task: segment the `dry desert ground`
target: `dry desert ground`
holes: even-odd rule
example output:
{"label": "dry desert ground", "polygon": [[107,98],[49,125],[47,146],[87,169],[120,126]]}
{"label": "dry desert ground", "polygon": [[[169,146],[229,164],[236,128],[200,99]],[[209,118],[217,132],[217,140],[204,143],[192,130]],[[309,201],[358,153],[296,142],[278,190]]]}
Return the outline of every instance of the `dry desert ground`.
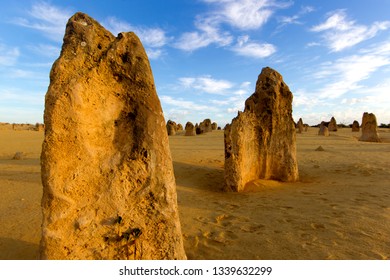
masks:
{"label": "dry desert ground", "polygon": [[[186,137],[182,135],[169,136],[176,178],[180,216],[186,252],[188,259],[321,259],[390,259],[390,130],[380,128],[379,133],[384,143],[358,142],[359,133],[346,128],[340,129],[327,137],[317,135],[318,128],[310,128],[308,132],[297,134],[297,150],[300,180],[294,183],[284,183],[273,181],[258,181],[252,184],[250,191],[242,193],[226,193],[222,191],[224,156],[223,131],[216,131],[193,137]],[[38,259],[41,216],[40,203],[42,189],[40,178],[40,155],[43,132],[0,130],[0,259]],[[23,160],[12,160],[13,155],[19,151],[26,155]],[[315,151],[321,145],[325,151]]]}

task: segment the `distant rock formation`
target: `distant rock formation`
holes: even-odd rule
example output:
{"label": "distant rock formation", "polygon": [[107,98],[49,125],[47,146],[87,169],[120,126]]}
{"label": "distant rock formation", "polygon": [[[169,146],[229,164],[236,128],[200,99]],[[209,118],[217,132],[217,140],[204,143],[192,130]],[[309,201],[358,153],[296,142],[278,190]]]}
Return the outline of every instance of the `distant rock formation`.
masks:
{"label": "distant rock formation", "polygon": [[182,124],[178,123],[180,124],[177,124],[176,129],[176,131],[182,131],[183,129],[183,128]]}
{"label": "distant rock formation", "polygon": [[36,131],[44,131],[44,124],[36,123],[35,128]]}
{"label": "distant rock formation", "polygon": [[297,123],[296,125],[297,131],[298,133],[302,133],[304,130],[304,126],[302,118],[300,118]]}
{"label": "distant rock formation", "polygon": [[21,160],[25,159],[25,154],[22,152],[16,152],[14,156],[13,157],[14,160]]}
{"label": "distant rock formation", "polygon": [[369,113],[365,112],[363,115],[362,120],[362,127],[361,125],[362,130],[362,134],[360,138],[359,137],[359,141],[372,142],[381,142],[377,129],[377,122],[376,117],[373,113]]}
{"label": "distant rock formation", "polygon": [[177,125],[174,121],[168,120],[166,127],[167,128],[167,132],[169,136],[172,136],[176,134],[176,129]]}
{"label": "distant rock formation", "polygon": [[327,127],[325,122],[321,122],[320,127],[319,125],[319,130],[318,135],[323,136],[329,136],[329,131],[328,127]]}
{"label": "distant rock formation", "polygon": [[308,124],[304,124],[304,131],[307,132],[309,128],[309,125]]}
{"label": "distant rock formation", "polygon": [[211,132],[212,130],[212,124],[210,119],[206,119],[200,123],[199,125],[200,133],[198,134],[208,133],[206,132]]}
{"label": "distant rock formation", "polygon": [[43,210],[42,238],[40,248],[40,258],[48,259],[186,259],[178,212],[175,181],[165,122],[147,55],[138,37],[133,32],[121,33],[115,37],[92,18],[82,13],[77,13],[68,20],[60,58],[52,66],[50,77],[50,85],[46,94],[44,118],[46,128],[41,157],[43,192],[42,204]]}
{"label": "distant rock formation", "polygon": [[337,123],[334,117],[332,117],[328,125],[328,130],[331,131],[337,131]]}
{"label": "distant rock formation", "polygon": [[212,130],[217,130],[218,126],[216,122],[213,122],[211,125]]}
{"label": "distant rock formation", "polygon": [[323,147],[321,146],[320,146],[316,148],[315,151],[325,151]]}
{"label": "distant rock formation", "polygon": [[225,152],[225,189],[228,191],[244,191],[247,183],[257,179],[271,179],[283,181],[296,181],[298,178],[298,166],[296,156],[296,138],[294,122],[292,118],[292,94],[288,87],[284,82],[282,76],[276,71],[270,68],[266,67],[262,71],[257,80],[255,92],[246,100],[244,112],[239,112],[237,117],[233,119],[231,125],[226,125],[224,134]]}
{"label": "distant rock formation", "polygon": [[196,132],[195,127],[191,122],[187,122],[185,128],[185,136],[196,136]]}
{"label": "distant rock formation", "polygon": [[355,119],[352,125],[352,132],[359,132],[360,130],[360,126],[358,121],[356,120]]}
{"label": "distant rock formation", "polygon": [[195,125],[195,130],[197,135],[202,134],[202,132],[200,127],[197,122]]}

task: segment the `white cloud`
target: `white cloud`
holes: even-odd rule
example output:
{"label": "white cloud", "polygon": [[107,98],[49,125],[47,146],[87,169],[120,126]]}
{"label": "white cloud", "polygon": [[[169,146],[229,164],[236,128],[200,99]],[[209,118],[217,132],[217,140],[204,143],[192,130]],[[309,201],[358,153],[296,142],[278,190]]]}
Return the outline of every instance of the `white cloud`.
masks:
{"label": "white cloud", "polygon": [[338,10],[328,14],[328,19],[324,22],[311,28],[311,31],[316,32],[324,32],[323,37],[327,45],[333,52],[337,52],[353,46],[358,44],[364,41],[372,38],[376,36],[379,31],[386,30],[390,28],[390,21],[376,22],[370,26],[360,25],[354,21],[348,19],[345,10]]}
{"label": "white cloud", "polygon": [[205,105],[201,105],[191,101],[180,99],[182,98],[175,99],[170,96],[163,95],[159,97],[163,105],[171,105],[176,107],[176,110],[181,110],[179,111],[185,112],[189,110],[192,111],[207,111],[212,109],[210,107]]}
{"label": "white cloud", "polygon": [[232,36],[227,32],[221,31],[219,27],[219,23],[212,18],[196,17],[195,25],[198,31],[188,32],[182,34],[178,40],[174,45],[176,48],[187,51],[192,51],[204,47],[206,47],[211,44],[215,44],[218,46],[226,46],[230,44],[233,40]]}
{"label": "white cloud", "polygon": [[35,105],[43,106],[45,93],[43,92],[29,91],[24,89],[14,88],[3,88],[1,89],[0,90],[0,100],[2,104],[12,104],[12,106],[17,106],[14,104],[18,104],[18,106],[22,107],[26,105],[29,106],[37,106]]}
{"label": "white cloud", "polygon": [[3,44],[0,44],[0,67],[3,66],[13,66],[17,62],[18,58],[20,55],[19,49],[16,47],[9,47]]}
{"label": "white cloud", "polygon": [[57,42],[61,42],[64,35],[66,23],[73,13],[70,10],[54,6],[46,2],[41,1],[34,4],[28,12],[28,17],[26,18],[23,17],[15,18],[12,22],[17,25],[41,31],[43,35]]}
{"label": "white cloud", "polygon": [[[197,16],[195,22],[195,26],[197,30],[190,32],[186,32],[182,34],[174,45],[176,48],[187,51],[191,51],[208,46],[212,44],[222,47],[231,45],[233,41],[233,37],[229,31],[223,30],[223,25],[228,25],[231,27],[242,30],[254,30],[259,28],[267,22],[276,9],[290,6],[292,2],[279,2],[272,0],[203,0],[204,2],[216,5],[216,8],[209,13]],[[264,57],[274,50],[270,44],[249,43],[242,52],[238,49],[234,48],[232,49],[241,55],[248,53],[250,57]]]}
{"label": "white cloud", "polygon": [[218,19],[221,23],[226,23],[234,27],[244,30],[252,30],[257,29],[264,25],[269,19],[276,9],[281,8],[285,8],[291,5],[293,2],[279,2],[272,0],[204,0],[204,2],[210,3],[214,3],[218,5],[218,9],[213,12],[212,16]]}
{"label": "white cloud", "polygon": [[39,55],[51,58],[58,57],[60,54],[60,47],[54,45],[44,44],[40,44],[36,45],[33,45],[28,48],[37,54],[39,54]]}
{"label": "white cloud", "polygon": [[264,43],[250,42],[249,38],[250,37],[246,35],[238,38],[238,42],[237,43],[232,49],[236,54],[243,56],[251,57],[256,58],[264,58],[270,56],[276,52],[276,47],[273,45],[268,43]]}
{"label": "white cloud", "polygon": [[[346,123],[350,123],[355,119],[361,118],[362,113],[366,111],[374,112],[376,116],[384,121],[390,116],[390,112],[382,109],[390,107],[390,100],[388,97],[390,90],[390,79],[380,82],[376,85],[368,87],[367,82],[371,84],[376,80],[377,76],[382,76],[390,65],[390,41],[377,43],[371,47],[358,51],[357,54],[348,56],[324,63],[318,66],[316,71],[314,71],[310,77],[313,84],[325,85],[317,89],[313,88],[309,89],[303,87],[294,91],[294,96],[293,103],[295,115],[305,116],[312,125],[318,123],[322,120],[328,120],[324,116],[335,115],[336,119]],[[316,114],[307,112],[312,112],[315,107]]]}
{"label": "white cloud", "polygon": [[202,76],[198,77],[185,77],[179,78],[179,82],[182,87],[194,89],[203,92],[213,94],[223,94],[234,86],[234,84],[229,81],[225,80],[220,80],[214,79],[209,76]]}
{"label": "white cloud", "polygon": [[361,82],[367,79],[376,71],[383,66],[390,65],[390,58],[383,56],[371,54],[366,54],[362,55],[354,55],[339,59],[332,64],[321,69],[322,74],[316,77],[330,81],[327,86],[326,86],[319,91],[319,96],[322,98],[337,98],[348,92],[361,88],[362,86]]}
{"label": "white cloud", "polygon": [[129,23],[125,21],[120,20],[115,17],[109,17],[103,21],[103,25],[114,34],[118,34],[122,32],[129,32],[131,31],[135,33],[146,46],[157,48],[166,45],[170,38],[167,37],[165,32],[163,29],[156,27],[157,28],[150,27],[134,26]]}
{"label": "white cloud", "polygon": [[300,19],[305,15],[314,11],[315,11],[315,8],[310,6],[303,6],[300,11],[296,14],[292,16],[283,16],[278,19],[282,26],[289,24],[303,24],[303,23]]}
{"label": "white cloud", "polygon": [[156,59],[160,57],[164,53],[160,48],[166,45],[166,44],[172,39],[166,36],[166,32],[162,29],[157,27],[155,28],[152,27],[134,26],[129,23],[125,21],[120,20],[115,17],[109,17],[103,21],[103,25],[111,32],[116,35],[122,32],[128,32],[132,31],[139,37],[143,45],[145,46],[149,59]]}

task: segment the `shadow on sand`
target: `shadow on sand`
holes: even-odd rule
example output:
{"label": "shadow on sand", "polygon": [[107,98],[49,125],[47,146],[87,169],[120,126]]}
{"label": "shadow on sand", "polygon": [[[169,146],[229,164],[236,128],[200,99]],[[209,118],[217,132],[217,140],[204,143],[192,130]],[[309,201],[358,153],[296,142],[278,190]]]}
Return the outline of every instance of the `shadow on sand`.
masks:
{"label": "shadow on sand", "polygon": [[39,245],[25,241],[17,240],[10,238],[0,238],[0,260],[37,260],[39,255]]}

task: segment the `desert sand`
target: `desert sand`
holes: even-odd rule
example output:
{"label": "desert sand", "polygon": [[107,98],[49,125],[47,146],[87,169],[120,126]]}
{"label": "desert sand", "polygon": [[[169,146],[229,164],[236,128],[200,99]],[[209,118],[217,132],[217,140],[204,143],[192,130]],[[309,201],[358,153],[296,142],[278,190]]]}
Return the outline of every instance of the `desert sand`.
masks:
{"label": "desert sand", "polygon": [[[309,128],[308,132],[297,134],[297,153],[300,177],[298,182],[284,183],[273,181],[255,181],[246,192],[238,193],[222,192],[224,157],[223,131],[216,131],[186,138],[183,131],[169,138],[177,187],[179,209],[185,248],[188,259],[210,260],[229,259],[337,259],[379,259],[390,260],[390,129],[378,129],[383,143],[358,142],[360,133],[347,128],[339,129],[328,137],[318,136],[318,128]],[[0,259],[37,259],[40,239],[40,229],[42,217],[40,203],[42,192],[40,173],[40,155],[44,132],[0,130]],[[24,160],[12,160],[15,152],[24,152]],[[320,145],[325,151],[315,151]]]}

